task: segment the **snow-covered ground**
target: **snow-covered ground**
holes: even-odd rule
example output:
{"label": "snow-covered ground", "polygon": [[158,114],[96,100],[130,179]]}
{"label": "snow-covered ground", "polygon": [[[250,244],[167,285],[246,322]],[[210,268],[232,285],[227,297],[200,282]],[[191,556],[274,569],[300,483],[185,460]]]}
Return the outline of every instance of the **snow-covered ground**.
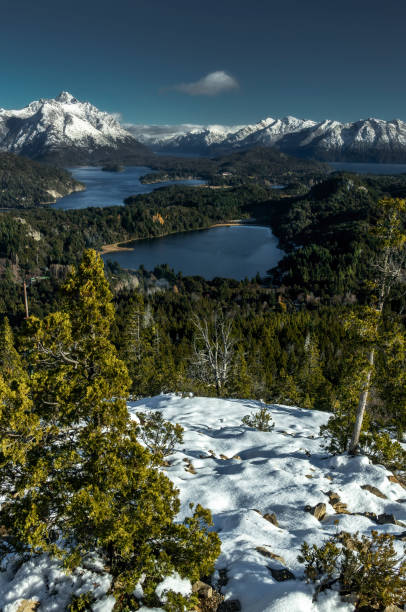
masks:
{"label": "snow-covered ground", "polygon": [[[374,465],[365,457],[330,456],[322,449],[318,428],[328,420],[329,414],[278,405],[268,406],[276,427],[271,432],[261,432],[240,424],[242,417],[258,409],[260,403],[246,400],[222,400],[210,398],[182,398],[175,395],[163,395],[129,404],[130,413],[135,417],[137,411],[161,410],[166,420],[180,423],[184,428],[184,442],[170,459],[170,466],[164,470],[179,489],[182,503],[181,518],[190,512],[189,502],[198,502],[212,511],[215,527],[222,541],[222,551],[216,565],[216,575],[221,570],[226,570],[228,581],[221,589],[227,599],[238,599],[244,612],[332,612],[353,610],[353,606],[340,600],[338,593],[327,591],[319,595],[318,602],[311,602],[314,588],[303,580],[303,567],[297,559],[303,541],[320,545],[326,539],[342,530],[368,534],[374,529],[387,533],[403,533],[405,526],[390,524],[378,525],[367,517],[356,514],[336,514],[326,492],[335,491],[351,513],[393,514],[398,521],[406,522],[406,492],[400,485],[389,480],[390,472],[381,466]],[[43,557],[39,560],[27,562],[16,573],[12,569],[0,575],[0,609],[6,612],[16,612],[22,599],[38,599],[41,603],[40,611],[63,610],[72,592],[78,593],[93,590],[99,599],[93,608],[96,612],[110,612],[114,599],[106,595],[110,584],[109,577],[100,573],[95,563],[67,578],[54,563]],[[321,522],[305,510],[305,506],[314,506],[322,501],[327,505],[327,515]],[[269,568],[275,570],[287,568],[296,578],[281,582],[275,581]],[[386,497],[382,498],[362,488],[363,484],[375,487]],[[276,514],[278,526],[268,521],[263,515]],[[404,547],[399,540],[396,544],[399,555]]]}

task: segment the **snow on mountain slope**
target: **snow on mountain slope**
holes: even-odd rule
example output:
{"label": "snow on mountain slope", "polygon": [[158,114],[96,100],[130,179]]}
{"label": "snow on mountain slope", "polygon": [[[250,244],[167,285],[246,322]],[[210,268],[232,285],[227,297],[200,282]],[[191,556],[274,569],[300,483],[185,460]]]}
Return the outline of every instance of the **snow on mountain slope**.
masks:
{"label": "snow on mountain slope", "polygon": [[216,150],[216,146],[221,146],[225,148],[236,148],[263,145],[267,146],[272,145],[280,139],[286,133],[292,133],[306,128],[315,125],[315,122],[288,116],[282,119],[267,118],[256,124],[241,126],[210,125],[206,126],[190,126],[186,124],[179,126],[166,126],[166,131],[162,131],[159,126],[129,126],[130,131],[136,135],[140,141],[158,149],[194,151]]}
{"label": "snow on mountain slope", "polygon": [[228,139],[229,143],[234,146],[240,144],[245,147],[262,145],[267,146],[273,145],[279,141],[286,134],[298,132],[309,127],[316,125],[316,122],[309,120],[298,119],[294,117],[288,116],[280,119],[267,118],[252,126],[248,126],[231,135]]}
{"label": "snow on mountain slope", "polygon": [[98,109],[88,102],[80,102],[68,92],[63,92],[54,99],[42,99],[32,102],[25,108],[18,110],[10,110],[0,109],[0,150],[16,153],[39,159],[58,153],[72,151],[77,151],[90,158],[95,156],[97,151],[105,153],[110,150],[116,154],[123,150],[129,153],[137,153],[144,149],[128,131],[111,115]]}
{"label": "snow on mountain slope", "polygon": [[284,152],[299,156],[327,160],[370,161],[406,161],[406,123],[399,120],[385,121],[372,118],[351,123],[342,123],[332,120],[318,122],[289,116],[279,119],[269,117],[251,125],[209,125],[205,126],[189,124],[174,125],[121,125],[113,115],[99,110],[88,102],[80,102],[68,92],[63,92],[54,99],[40,99],[19,110],[0,109],[0,150],[17,153],[36,159],[64,164],[93,163],[142,157],[141,162],[145,161],[149,155],[147,145],[158,151],[215,155],[256,146],[274,146]]}
{"label": "snow on mountain slope", "polygon": [[[170,458],[170,466],[164,470],[179,489],[182,506],[180,518],[190,513],[189,502],[200,503],[212,510],[215,527],[222,541],[222,551],[216,565],[216,579],[219,570],[227,570],[228,583],[221,589],[227,599],[239,599],[243,612],[350,612],[354,606],[342,602],[337,591],[327,590],[320,594],[316,603],[312,602],[314,587],[303,580],[303,567],[297,559],[302,541],[319,544],[341,530],[370,534],[373,528],[386,533],[399,534],[405,531],[405,526],[389,524],[379,525],[360,513],[393,514],[398,521],[406,521],[406,493],[401,486],[388,480],[390,473],[382,466],[372,465],[366,457],[330,456],[322,449],[318,428],[330,418],[327,413],[277,405],[268,406],[275,425],[271,432],[261,432],[242,425],[241,418],[259,408],[259,402],[244,400],[223,400],[211,398],[182,398],[175,395],[163,395],[129,403],[130,414],[135,418],[137,411],[162,411],[164,418],[185,427],[184,442]],[[84,572],[75,572],[70,576],[64,575],[56,564],[43,556],[36,562],[30,561],[17,568],[9,564],[8,571],[0,574],[0,608],[7,612],[16,612],[21,599],[39,598],[43,612],[63,609],[71,594],[85,592],[93,582],[93,591],[97,599],[92,610],[110,612],[115,600],[107,594],[110,582],[108,574],[101,572],[96,560],[91,561]],[[336,492],[352,514],[337,514],[329,502],[328,491]],[[326,503],[327,514],[322,523],[304,509],[306,505],[314,506],[320,502]],[[269,568],[275,570],[288,568],[296,578],[278,583]],[[371,485],[378,488],[387,498],[381,498],[363,489],[361,485]],[[276,513],[278,527],[262,516],[267,513]],[[280,557],[279,561],[260,553],[258,547]],[[396,541],[398,555],[402,553],[402,541]],[[185,469],[191,462],[195,473]]]}
{"label": "snow on mountain slope", "polygon": [[[327,160],[370,161],[383,161],[402,162],[406,161],[406,123],[399,120],[386,121],[372,118],[351,123],[343,123],[333,120],[325,120],[320,122],[288,116],[281,119],[267,118],[255,124],[241,127],[211,126],[201,127],[179,132],[171,136],[168,131],[164,139],[157,134],[148,143],[156,150],[164,149],[168,151],[172,150],[215,154],[258,146],[274,146],[284,152],[299,156]],[[148,128],[144,125],[143,138],[148,142]]]}
{"label": "snow on mountain slope", "polygon": [[[138,141],[144,144],[161,148],[167,143],[176,148],[179,139],[179,144],[182,145],[182,139],[190,134],[198,142],[200,138],[202,144],[209,146],[215,142],[222,142],[228,135],[240,130],[243,126],[233,126],[211,125],[206,126],[191,124],[169,125],[154,125],[128,124],[124,126],[135,136]],[[207,134],[207,140],[204,138]]]}

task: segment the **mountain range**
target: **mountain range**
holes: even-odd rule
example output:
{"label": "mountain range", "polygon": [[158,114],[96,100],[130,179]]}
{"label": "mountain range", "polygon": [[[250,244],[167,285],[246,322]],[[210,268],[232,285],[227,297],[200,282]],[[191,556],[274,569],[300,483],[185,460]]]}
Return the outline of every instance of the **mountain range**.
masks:
{"label": "mountain range", "polygon": [[285,153],[299,157],[312,158],[324,161],[385,162],[406,162],[406,122],[397,119],[390,121],[371,118],[350,123],[342,123],[331,119],[320,122],[288,116],[281,119],[267,118],[255,124],[235,127],[219,126],[195,126],[191,129],[182,132],[179,128],[171,135],[170,130],[160,134],[155,126],[127,126],[137,139],[158,152],[209,155],[218,155],[237,150],[249,149],[254,146],[272,146]]}
{"label": "mountain range", "polygon": [[66,90],[53,99],[40,99],[19,110],[0,109],[0,150],[63,166],[87,164],[98,164],[115,161],[130,164],[147,164],[151,159],[151,151],[172,154],[189,154],[215,156],[259,146],[274,147],[280,151],[297,157],[312,158],[323,161],[384,162],[406,162],[406,123],[398,119],[388,121],[372,118],[349,123],[344,123],[329,119],[319,122],[287,116],[281,119],[267,118],[255,124],[232,126],[213,125],[205,126],[185,124],[179,126],[123,125],[111,114],[101,111],[90,103],[78,100]]}
{"label": "mountain range", "polygon": [[79,165],[83,163],[100,163],[113,160],[126,160],[135,161],[150,154],[147,148],[136,140],[111,114],[101,111],[88,102],[80,102],[68,92],[62,92],[54,99],[40,99],[19,110],[10,110],[0,109],[0,150],[19,154],[36,160],[50,162],[60,165]]}

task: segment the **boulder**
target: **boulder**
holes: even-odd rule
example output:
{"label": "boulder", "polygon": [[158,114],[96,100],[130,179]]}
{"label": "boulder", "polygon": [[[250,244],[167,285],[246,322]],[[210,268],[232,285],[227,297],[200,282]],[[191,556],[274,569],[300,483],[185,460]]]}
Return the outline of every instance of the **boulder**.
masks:
{"label": "boulder", "polygon": [[327,495],[329,498],[330,503],[333,507],[336,513],[341,514],[348,513],[347,506],[344,502],[341,502],[340,497],[337,492],[331,491],[327,491]]}
{"label": "boulder", "polygon": [[263,515],[263,518],[272,524],[277,527],[279,526],[277,518],[275,514],[276,513],[267,513]]}
{"label": "boulder", "polygon": [[35,600],[23,600],[19,605],[16,611],[17,612],[35,612],[38,608],[40,604],[40,602]]}
{"label": "boulder", "polygon": [[288,580],[294,580],[295,578],[294,574],[289,570],[287,569],[275,569],[271,567],[268,566],[273,578],[277,581],[280,582]]}
{"label": "boulder", "polygon": [[361,488],[364,490],[366,490],[378,497],[383,499],[387,499],[387,496],[384,494],[377,488],[371,485],[367,484],[366,485],[362,485]]}
{"label": "boulder", "polygon": [[340,502],[340,497],[337,493],[332,491],[328,491],[327,494],[327,495],[329,498],[330,503],[334,508],[334,504],[336,504]]}
{"label": "boulder", "polygon": [[326,514],[326,504],[322,502],[317,504],[317,505],[313,507],[309,506],[310,505],[305,506],[305,510],[311,514],[320,521],[322,521]]}
{"label": "boulder", "polygon": [[377,518],[378,518],[376,514],[372,512],[363,512],[361,513],[354,513],[354,515],[357,515],[366,517],[375,522],[377,522]]}
{"label": "boulder", "polygon": [[392,514],[388,514],[385,513],[378,515],[376,520],[378,524],[392,524],[396,525],[397,523],[395,516]]}
{"label": "boulder", "polygon": [[208,584],[204,582],[199,580],[192,585],[192,591],[193,593],[197,593],[199,597],[206,598],[211,598],[213,595],[213,588]]}
{"label": "boulder", "polygon": [[388,479],[393,483],[398,484],[402,487],[406,489],[406,485],[394,475],[393,474],[388,477]]}
{"label": "boulder", "polygon": [[256,546],[256,551],[260,553],[263,556],[267,558],[272,559],[278,562],[282,565],[286,565],[286,563],[283,557],[274,553],[273,553],[266,548],[261,546],[257,547]]}

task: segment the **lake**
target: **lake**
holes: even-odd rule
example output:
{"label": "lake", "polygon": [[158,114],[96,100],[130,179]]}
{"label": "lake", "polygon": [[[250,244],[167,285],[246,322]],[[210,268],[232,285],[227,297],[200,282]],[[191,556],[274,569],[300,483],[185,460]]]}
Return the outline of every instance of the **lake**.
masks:
{"label": "lake", "polygon": [[337,171],[342,171],[353,172],[362,174],[393,175],[406,173],[406,164],[363,163],[343,162],[329,162],[328,165]]}
{"label": "lake", "polygon": [[232,278],[241,280],[247,277],[251,279],[258,273],[262,276],[271,268],[277,264],[284,254],[277,246],[278,241],[269,228],[255,225],[243,225],[239,226],[225,226],[171,235],[164,237],[137,241],[125,246],[134,246],[132,251],[113,252],[103,255],[104,261],[116,261],[122,268],[137,269],[142,263],[147,270],[153,270],[155,266],[166,263],[177,272],[181,271],[184,276],[198,275],[210,280],[216,277]]}
{"label": "lake", "polygon": [[123,205],[123,200],[131,195],[149,193],[158,188],[176,184],[193,185],[205,184],[205,181],[191,180],[164,182],[144,185],[139,181],[140,177],[150,172],[151,168],[139,166],[127,167],[121,172],[103,172],[100,167],[77,167],[68,169],[75,179],[85,184],[87,188],[83,191],[74,193],[62,198],[51,207],[64,210],[97,207],[118,206]]}

